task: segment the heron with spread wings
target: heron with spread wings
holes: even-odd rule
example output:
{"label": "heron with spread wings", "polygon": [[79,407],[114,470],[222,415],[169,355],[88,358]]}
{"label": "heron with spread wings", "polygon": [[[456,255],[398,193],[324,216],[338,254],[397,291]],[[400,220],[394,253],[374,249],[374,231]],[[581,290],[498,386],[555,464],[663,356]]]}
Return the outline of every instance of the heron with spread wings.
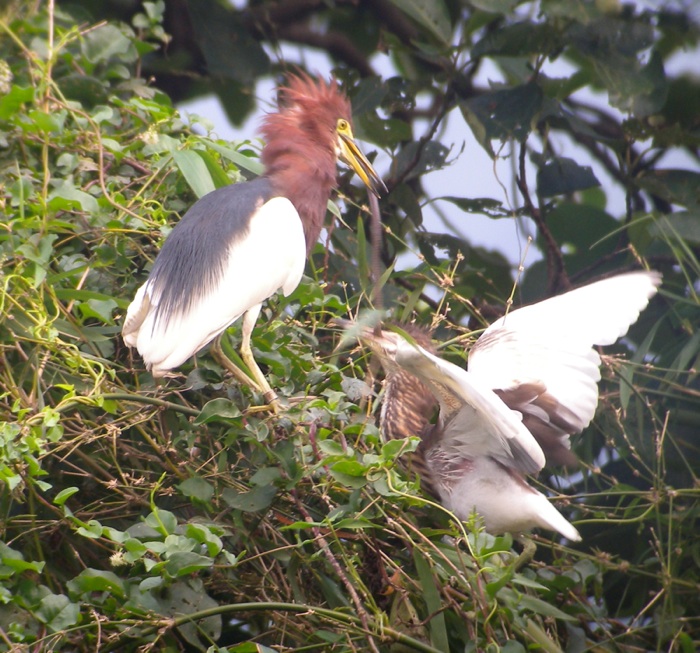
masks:
{"label": "heron with spread wings", "polygon": [[[508,313],[486,329],[470,352],[467,370],[437,357],[426,333],[412,331],[406,338],[396,332],[363,330],[360,336],[380,358],[386,374],[381,423],[385,438],[422,437],[413,461],[425,487],[459,518],[466,521],[474,511],[482,518],[486,532],[520,534],[537,527],[556,531],[573,542],[581,539],[577,530],[552,504],[549,499],[526,482],[526,476],[537,474],[547,463],[573,463],[569,436],[583,430],[593,419],[597,405],[601,358],[593,346],[611,345],[626,333],[662,283],[657,272],[633,272],[612,277]],[[430,421],[437,409],[437,422]]]}

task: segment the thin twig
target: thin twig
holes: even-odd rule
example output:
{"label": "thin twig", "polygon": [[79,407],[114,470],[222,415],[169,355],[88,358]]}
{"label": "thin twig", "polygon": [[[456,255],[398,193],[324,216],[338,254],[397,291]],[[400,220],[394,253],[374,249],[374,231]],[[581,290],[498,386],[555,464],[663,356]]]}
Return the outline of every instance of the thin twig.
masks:
{"label": "thin twig", "polygon": [[559,246],[544,219],[541,209],[534,204],[531,198],[527,182],[525,161],[526,153],[526,142],[522,142],[520,147],[519,160],[519,172],[516,178],[517,185],[523,197],[528,213],[535,223],[545,242],[545,249],[548,283],[548,292],[553,293],[559,289],[568,289],[571,285],[565,270],[563,256]]}
{"label": "thin twig", "polygon": [[[303,504],[298,498],[295,492],[293,492],[294,498],[298,509],[307,523],[312,524],[311,528],[315,538],[318,542],[322,551],[327,559],[329,563],[343,583],[351,598],[355,606],[356,611],[363,627],[369,632],[369,617],[354,586],[341,567],[333,554],[327,541],[317,526],[313,525],[315,521],[310,515]],[[380,653],[372,636],[368,636],[368,647],[375,653]]]}
{"label": "thin twig", "polygon": [[377,196],[368,189],[368,193],[371,217],[370,219],[371,251],[371,267],[372,281],[373,285],[371,295],[371,301],[374,308],[381,311],[383,308],[383,296],[382,289],[379,284],[381,277],[381,259],[382,233],[381,217],[379,204]]}
{"label": "thin twig", "polygon": [[452,102],[455,96],[454,89],[450,83],[445,91],[441,104],[437,111],[434,119],[428,130],[417,142],[418,147],[412,160],[406,165],[398,178],[391,180],[387,185],[390,189],[401,184],[412,170],[416,167],[420,160],[423,150],[432,139],[446,115],[452,107]]}

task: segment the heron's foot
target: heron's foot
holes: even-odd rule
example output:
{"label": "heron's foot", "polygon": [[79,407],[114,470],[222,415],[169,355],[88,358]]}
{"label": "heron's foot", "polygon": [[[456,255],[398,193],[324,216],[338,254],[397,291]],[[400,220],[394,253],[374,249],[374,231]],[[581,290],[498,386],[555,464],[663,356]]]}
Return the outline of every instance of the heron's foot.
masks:
{"label": "heron's foot", "polygon": [[279,414],[282,408],[278,397],[259,368],[249,348],[242,347],[241,352],[241,358],[252,374],[252,378],[240,368],[227,356],[226,356],[221,348],[220,340],[218,337],[212,345],[211,351],[216,359],[239,383],[247,385],[255,392],[262,393],[266,405],[258,407],[260,411],[268,410],[275,414]]}
{"label": "heron's foot", "polygon": [[249,376],[230,359],[222,350],[221,345],[220,338],[218,338],[212,343],[211,352],[216,361],[240,383],[246,385],[256,392],[260,392],[262,389],[254,379]]}
{"label": "heron's foot", "polygon": [[276,393],[271,389],[267,389],[263,394],[264,398],[267,403],[268,407],[272,413],[277,414],[281,411],[281,405],[278,397]]}
{"label": "heron's foot", "polygon": [[264,404],[254,405],[247,407],[244,412],[245,415],[255,415],[268,412],[276,416],[285,410],[279,399],[274,399],[274,400]]}

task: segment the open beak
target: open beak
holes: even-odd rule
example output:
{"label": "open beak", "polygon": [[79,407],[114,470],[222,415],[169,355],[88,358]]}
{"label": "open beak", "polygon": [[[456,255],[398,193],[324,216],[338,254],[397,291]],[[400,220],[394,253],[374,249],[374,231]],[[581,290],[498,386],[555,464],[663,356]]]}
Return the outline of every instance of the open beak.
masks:
{"label": "open beak", "polygon": [[339,133],[339,153],[340,159],[353,169],[374,195],[380,197],[382,193],[386,193],[387,189],[383,181],[366,158],[362,153],[351,136],[343,133]]}

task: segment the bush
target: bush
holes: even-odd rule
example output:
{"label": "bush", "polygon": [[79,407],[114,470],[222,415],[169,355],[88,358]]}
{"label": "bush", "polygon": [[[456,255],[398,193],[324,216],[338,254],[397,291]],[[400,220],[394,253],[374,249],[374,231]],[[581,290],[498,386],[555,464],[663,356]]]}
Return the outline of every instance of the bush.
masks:
{"label": "bush", "polygon": [[[184,125],[168,96],[139,76],[141,61],[168,40],[160,23],[161,3],[147,3],[131,24],[113,21],[78,29],[69,13],[28,12],[5,25],[0,50],[0,173],[2,290],[0,297],[0,511],[0,640],[12,650],[201,650],[222,651],[316,650],[469,651],[696,650],[700,642],[697,521],[698,336],[697,173],[685,170],[648,173],[639,187],[688,211],[638,213],[624,223],[606,222],[601,237],[624,233],[624,246],[611,237],[610,265],[648,264],[665,272],[664,290],[615,352],[627,358],[606,358],[599,417],[575,443],[584,471],[568,480],[548,478],[585,538],[577,548],[538,535],[535,560],[524,559],[510,536],[494,537],[456,521],[425,497],[401,464],[417,440],[382,442],[376,425],[380,398],[369,361],[360,350],[340,350],[331,319],[370,306],[370,246],[363,227],[369,213],[359,192],[343,195],[344,225],[332,230],[332,248],[317,246],[303,282],[291,296],[268,301],[253,337],[256,357],[288,406],[278,417],[259,410],[262,398],[234,383],[206,352],[183,366],[181,377],[157,384],[119,339],[120,320],[171,227],[199,195],[260,172],[258,141],[227,143]],[[481,325],[490,306],[503,306],[513,284],[505,257],[472,248],[453,234],[411,233],[423,258],[417,266],[383,275],[385,301],[399,319],[437,320],[445,357],[464,361],[461,318],[469,313]],[[585,238],[575,221],[602,218],[591,193],[580,202],[565,188],[569,201],[552,208],[562,220],[557,241],[578,243],[564,267],[591,277]],[[584,174],[575,162],[542,165],[539,184],[554,195]],[[468,210],[503,212],[497,200],[454,200]],[[546,268],[544,262],[525,276],[523,293],[533,297]],[[477,100],[462,107],[472,125],[489,120]],[[387,229],[388,248],[399,251],[410,236]],[[386,204],[407,202],[408,185],[396,183]],[[222,344],[234,357],[240,330],[234,325]],[[452,324],[436,308],[453,306]]]}

